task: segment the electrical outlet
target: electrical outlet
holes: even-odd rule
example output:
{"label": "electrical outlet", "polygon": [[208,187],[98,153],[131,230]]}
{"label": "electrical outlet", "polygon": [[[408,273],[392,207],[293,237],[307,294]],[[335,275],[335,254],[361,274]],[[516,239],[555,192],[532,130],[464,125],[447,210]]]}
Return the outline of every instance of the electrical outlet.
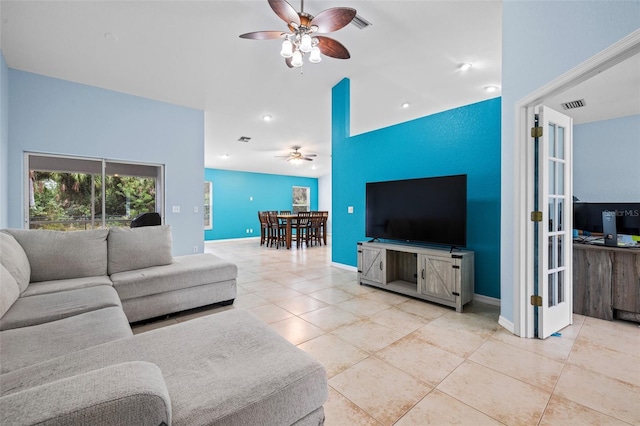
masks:
{"label": "electrical outlet", "polygon": [[180,213],[180,207],[181,206],[176,205],[172,206],[172,213]]}
{"label": "electrical outlet", "polygon": [[251,234],[253,233],[253,229],[250,228],[249,231],[250,235]]}
{"label": "electrical outlet", "polygon": [[246,231],[247,235],[249,233],[249,229],[247,227]]}
{"label": "electrical outlet", "polygon": [[198,210],[198,206],[194,206],[193,211],[193,213],[198,213],[199,209]]}
{"label": "electrical outlet", "polygon": [[353,206],[348,206],[348,214],[353,214],[354,210]]}
{"label": "electrical outlet", "polygon": [[198,246],[196,245],[197,246],[193,246],[193,253],[198,253]]}

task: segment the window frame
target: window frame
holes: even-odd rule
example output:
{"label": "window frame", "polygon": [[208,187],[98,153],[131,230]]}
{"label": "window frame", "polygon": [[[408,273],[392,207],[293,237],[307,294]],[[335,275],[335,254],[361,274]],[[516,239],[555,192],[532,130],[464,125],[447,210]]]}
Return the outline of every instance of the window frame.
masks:
{"label": "window frame", "polygon": [[[205,196],[203,213],[204,219],[204,230],[213,230],[213,181],[204,181],[204,190]],[[207,185],[209,186],[208,195],[209,203],[206,202],[207,192]],[[207,218],[207,212],[208,214],[208,221]]]}
{"label": "window frame", "polygon": [[[48,171],[75,173],[80,172],[84,173],[97,172],[99,167],[100,172],[93,175],[100,174],[102,182],[106,182],[106,176],[113,175],[107,172],[109,168],[116,169],[116,176],[119,171],[127,171],[131,173],[141,172],[140,177],[154,178],[156,180],[155,209],[161,216],[163,224],[165,216],[165,168],[163,164],[116,160],[103,158],[63,155],[37,152],[24,152],[23,159],[23,229],[30,229],[30,207],[31,191],[30,176],[32,157],[39,158],[35,161],[63,164],[75,164],[88,167],[82,170],[60,170],[42,169]],[[102,213],[100,223],[100,228],[106,228],[107,219],[106,210],[106,193],[103,189],[100,196],[100,200],[102,207]],[[155,170],[156,174],[152,176],[148,171]],[[92,225],[95,216],[92,208]],[[126,174],[133,176],[137,174]]]}

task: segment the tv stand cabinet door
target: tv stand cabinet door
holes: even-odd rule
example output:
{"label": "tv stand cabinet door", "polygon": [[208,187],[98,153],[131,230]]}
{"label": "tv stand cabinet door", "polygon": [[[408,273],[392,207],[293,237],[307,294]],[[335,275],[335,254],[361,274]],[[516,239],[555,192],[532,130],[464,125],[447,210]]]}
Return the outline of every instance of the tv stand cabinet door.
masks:
{"label": "tv stand cabinet door", "polygon": [[372,283],[376,283],[384,286],[384,281],[386,266],[386,256],[385,249],[379,248],[374,248],[362,245],[358,254],[359,260],[358,271],[360,274],[360,279]]}
{"label": "tv stand cabinet door", "polygon": [[454,259],[444,257],[432,256],[420,254],[419,259],[420,270],[419,271],[419,292],[422,295],[441,300],[450,306],[455,306],[459,296],[458,283],[458,274]]}

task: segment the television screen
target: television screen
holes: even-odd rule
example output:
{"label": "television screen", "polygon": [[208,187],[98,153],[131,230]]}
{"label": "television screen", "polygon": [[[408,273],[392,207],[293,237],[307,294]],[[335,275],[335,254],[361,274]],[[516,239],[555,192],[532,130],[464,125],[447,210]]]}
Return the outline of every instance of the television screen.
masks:
{"label": "television screen", "polygon": [[574,202],[574,220],[573,229],[595,233],[603,233],[603,227],[602,212],[607,211],[616,211],[616,225],[618,234],[640,235],[640,203],[604,203]]}
{"label": "television screen", "polygon": [[366,236],[370,238],[385,239],[419,242],[460,247],[466,246],[467,192],[467,175],[448,176],[366,183]]}

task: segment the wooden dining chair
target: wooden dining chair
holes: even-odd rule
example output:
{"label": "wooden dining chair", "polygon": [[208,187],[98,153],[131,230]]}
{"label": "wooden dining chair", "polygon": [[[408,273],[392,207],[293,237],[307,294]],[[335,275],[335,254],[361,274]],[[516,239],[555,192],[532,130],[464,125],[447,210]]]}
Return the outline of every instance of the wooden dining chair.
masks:
{"label": "wooden dining chair", "polygon": [[310,224],[311,212],[298,212],[296,221],[295,222],[295,226],[292,222],[292,226],[294,226],[296,231],[296,247],[299,248],[303,242],[308,246],[309,244],[308,235],[309,237],[309,228]]}
{"label": "wooden dining chair", "polygon": [[322,229],[323,217],[322,212],[311,212],[309,225],[307,233],[308,245],[313,245],[315,241],[315,243],[322,246]]}
{"label": "wooden dining chair", "polygon": [[276,248],[279,248],[280,243],[286,246],[285,234],[286,228],[280,221],[277,216],[279,212],[275,211],[270,211],[267,215],[269,235],[268,240],[268,245],[272,247],[275,242]]}
{"label": "wooden dining chair", "polygon": [[263,211],[258,211],[258,215],[260,226],[260,246],[266,245],[264,244],[267,243],[269,230],[269,226],[268,221],[267,212]]}

